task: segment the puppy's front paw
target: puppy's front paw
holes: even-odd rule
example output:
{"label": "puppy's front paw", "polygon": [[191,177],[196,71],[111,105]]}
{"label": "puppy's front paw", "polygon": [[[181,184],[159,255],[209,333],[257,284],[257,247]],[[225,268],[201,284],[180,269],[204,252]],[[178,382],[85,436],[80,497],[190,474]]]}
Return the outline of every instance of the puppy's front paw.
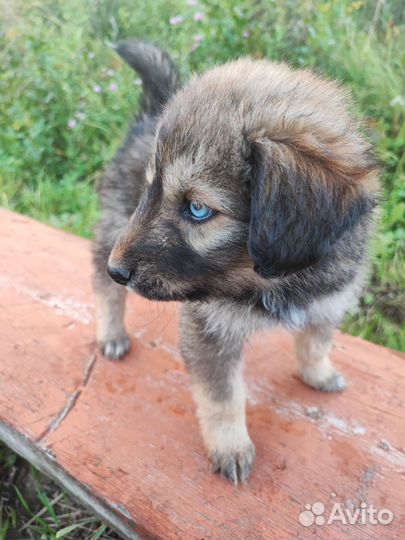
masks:
{"label": "puppy's front paw", "polygon": [[347,385],[345,377],[332,367],[332,369],[326,373],[321,370],[315,369],[301,369],[300,376],[303,382],[315,389],[327,392],[339,392],[344,391]]}
{"label": "puppy's front paw", "polygon": [[255,448],[253,444],[249,439],[248,443],[241,447],[225,451],[215,450],[208,455],[214,472],[222,475],[232,483],[236,485],[240,482],[246,483],[250,473],[251,468],[255,458]]}
{"label": "puppy's front paw", "polygon": [[99,343],[100,350],[105,357],[110,360],[118,360],[122,358],[127,354],[130,349],[130,339],[125,335],[115,339],[108,339]]}

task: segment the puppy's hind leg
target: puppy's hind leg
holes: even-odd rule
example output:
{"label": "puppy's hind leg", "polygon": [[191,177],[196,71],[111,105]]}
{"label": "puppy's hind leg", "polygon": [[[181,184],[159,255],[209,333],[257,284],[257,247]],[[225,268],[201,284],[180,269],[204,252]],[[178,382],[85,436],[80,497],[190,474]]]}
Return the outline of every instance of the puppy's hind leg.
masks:
{"label": "puppy's hind leg", "polygon": [[244,338],[242,334],[237,335],[213,324],[212,317],[222,317],[209,305],[200,305],[190,304],[183,307],[182,320],[182,353],[187,367],[191,375],[193,391],[203,437],[214,472],[222,474],[233,483],[246,482],[255,456],[255,449],[247,430],[245,415],[245,393],[242,375],[242,361],[241,354]]}
{"label": "puppy's hind leg", "polygon": [[334,328],[328,325],[322,326],[310,325],[302,331],[295,334],[296,355],[298,360],[300,377],[307,385],[319,390],[331,392],[336,392],[344,390],[346,386],[345,378],[336,369],[329,358],[329,354],[331,349],[333,332]]}

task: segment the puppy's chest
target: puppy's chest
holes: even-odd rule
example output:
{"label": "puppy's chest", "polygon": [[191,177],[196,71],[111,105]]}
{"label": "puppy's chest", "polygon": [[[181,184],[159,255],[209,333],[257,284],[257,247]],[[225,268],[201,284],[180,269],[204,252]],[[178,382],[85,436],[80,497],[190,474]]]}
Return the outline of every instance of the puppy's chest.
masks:
{"label": "puppy's chest", "polygon": [[260,294],[251,313],[265,324],[270,326],[280,324],[290,329],[295,330],[303,328],[307,323],[308,316],[307,315],[308,309],[312,302],[310,298],[305,298],[305,301],[292,298],[287,294],[275,294],[272,292],[267,291]]}
{"label": "puppy's chest", "polygon": [[254,301],[254,311],[257,316],[277,323],[292,329],[300,329],[306,326],[311,319],[316,318],[336,319],[340,317],[341,305],[349,303],[351,290],[356,288],[356,274],[350,267],[341,269],[336,264],[333,269],[324,268],[320,271],[307,272],[305,276],[298,277],[297,275],[266,290],[259,292]]}

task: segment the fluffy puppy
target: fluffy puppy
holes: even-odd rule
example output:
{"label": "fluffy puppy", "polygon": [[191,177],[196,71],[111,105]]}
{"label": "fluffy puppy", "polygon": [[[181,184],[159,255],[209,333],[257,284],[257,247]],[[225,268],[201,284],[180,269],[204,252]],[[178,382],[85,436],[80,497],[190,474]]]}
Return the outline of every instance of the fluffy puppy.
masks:
{"label": "fluffy puppy", "polygon": [[246,481],[256,453],[245,423],[245,394],[242,376],[242,347],[248,335],[258,328],[282,325],[294,332],[300,377],[306,384],[323,391],[342,391],[346,382],[329,360],[333,331],[360,291],[366,266],[366,243],[370,233],[378,191],[378,170],[368,142],[360,135],[356,121],[348,113],[347,91],[307,70],[292,70],[288,65],[244,58],[206,71],[179,89],[179,75],[167,55],[154,46],[130,40],[119,45],[118,52],[140,73],[144,84],[143,111],[105,175],[101,189],[103,216],[98,227],[94,251],[96,267],[95,284],[98,302],[98,341],[105,356],[112,359],[122,357],[130,346],[123,322],[126,289],[157,301],[182,301],[181,350],[191,377],[203,437],[213,468],[233,482]]}

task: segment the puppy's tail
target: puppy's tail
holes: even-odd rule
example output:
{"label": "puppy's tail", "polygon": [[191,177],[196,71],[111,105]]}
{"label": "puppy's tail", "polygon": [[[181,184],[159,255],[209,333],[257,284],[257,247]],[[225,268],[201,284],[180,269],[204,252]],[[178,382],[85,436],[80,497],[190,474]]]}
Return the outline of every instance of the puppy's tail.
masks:
{"label": "puppy's tail", "polygon": [[180,86],[180,74],[167,53],[156,46],[152,44],[138,40],[129,39],[119,42],[115,47],[118,53],[132,68],[138,72],[142,80],[144,92],[141,101],[141,108],[143,112],[149,115],[158,115],[169,98]]}

